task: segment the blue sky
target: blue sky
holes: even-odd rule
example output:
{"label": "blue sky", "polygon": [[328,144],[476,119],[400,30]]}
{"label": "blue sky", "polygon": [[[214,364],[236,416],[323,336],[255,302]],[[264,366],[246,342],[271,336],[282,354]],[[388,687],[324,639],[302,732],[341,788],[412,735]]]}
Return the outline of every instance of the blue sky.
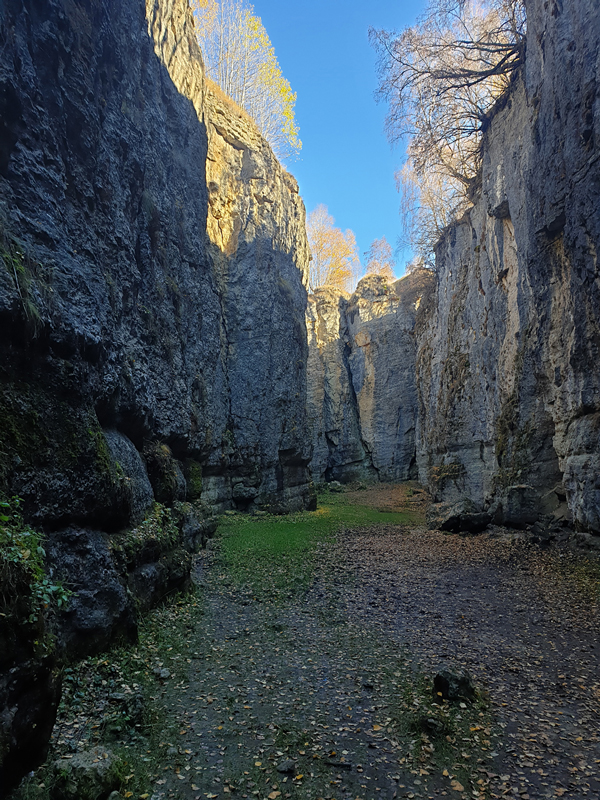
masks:
{"label": "blue sky", "polygon": [[[412,23],[424,9],[425,0],[346,0],[302,0],[296,4],[277,0],[253,0],[255,14],[260,16],[273,44],[283,73],[297,93],[296,116],[303,145],[299,160],[291,162],[287,167],[297,177],[308,213],[319,203],[325,204],[335,219],[336,226],[355,231],[361,257],[374,239],[385,235],[394,249],[400,232],[399,197],[395,186],[394,173],[402,163],[402,150],[398,147],[392,150],[384,134],[385,105],[376,103],[374,96],[377,85],[374,53],[367,40],[368,26],[399,30]],[[397,276],[401,275],[410,253],[406,252],[398,258]]]}

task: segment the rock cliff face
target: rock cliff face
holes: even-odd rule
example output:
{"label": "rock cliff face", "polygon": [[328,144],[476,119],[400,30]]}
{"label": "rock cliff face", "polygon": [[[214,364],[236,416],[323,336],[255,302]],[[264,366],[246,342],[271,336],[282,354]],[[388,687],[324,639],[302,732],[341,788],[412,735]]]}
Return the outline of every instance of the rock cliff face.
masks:
{"label": "rock cliff face", "polygon": [[[308,254],[303,225],[303,207],[293,178],[283,171],[249,119],[205,86],[186,2],[143,3],[131,0],[108,12],[101,3],[4,3],[2,84],[3,156],[0,187],[6,240],[13,232],[24,245],[22,256],[5,241],[0,301],[6,353],[3,392],[4,483],[24,497],[37,520],[58,525],[64,519],[97,523],[115,512],[114,482],[94,457],[103,446],[105,430],[117,430],[142,453],[144,441],[164,441],[183,466],[192,460],[207,477],[204,498],[214,504],[261,502],[298,506],[306,501],[304,437],[305,290],[301,282]],[[16,442],[26,426],[36,464]],[[64,437],[37,449],[35,436]],[[92,468],[82,471],[76,457],[84,452]],[[265,404],[276,413],[261,415]]]}
{"label": "rock cliff face", "polygon": [[[298,509],[311,503],[307,466],[305,289],[303,282],[308,257],[303,208],[294,179],[282,169],[250,120],[205,81],[187,0],[44,0],[3,0],[0,13],[0,494],[22,496],[27,520],[48,533],[49,569],[76,591],[68,615],[62,619],[59,642],[75,654],[101,648],[115,636],[135,636],[134,598],[147,607],[165,590],[186,583],[190,554],[214,529],[209,513],[225,508]],[[22,749],[23,719],[46,732],[57,685],[47,661],[40,665],[39,703],[26,705],[24,686],[36,669],[18,675],[19,657],[0,678],[0,707],[10,704],[11,713],[0,720],[0,754],[8,765],[0,780],[4,786],[28,765],[14,758]],[[40,749],[33,747],[23,760],[35,761]],[[13,652],[29,652],[26,641]]]}
{"label": "rock cliff face", "polygon": [[[307,350],[305,320],[306,294],[303,282],[309,258],[304,208],[295,179],[281,167],[251,121],[238,111],[212,83],[207,92],[205,116],[208,134],[208,157],[207,161],[209,257],[222,309],[222,361],[227,367],[227,392],[221,393],[207,387],[206,410],[215,417],[216,435],[203,463],[204,498],[212,504],[233,503],[242,508],[252,505],[273,510],[299,509],[311,502],[307,479],[310,450],[306,434],[306,370]],[[211,409],[221,396],[229,400],[218,418]],[[210,384],[210,375],[205,376],[205,386]]]}
{"label": "rock cliff face", "polygon": [[376,479],[390,481],[406,480],[416,476],[415,430],[417,407],[417,391],[415,377],[416,342],[415,327],[425,305],[434,280],[431,271],[419,270],[390,285],[380,276],[366,276],[350,298],[330,289],[320,289],[310,298],[307,324],[309,337],[308,400],[313,437],[313,457],[311,468],[314,481],[333,480]]}
{"label": "rock cliff face", "polygon": [[[312,469],[315,480],[366,477],[397,480],[411,476],[416,448],[419,476],[437,501],[470,500],[463,510],[479,520],[490,519],[521,527],[548,515],[600,533],[600,314],[600,276],[597,255],[600,244],[599,190],[600,186],[600,16],[593,0],[571,4],[527,0],[528,32],[525,66],[502,105],[497,109],[484,136],[482,186],[470,212],[449,228],[438,245],[436,287],[431,298],[414,275],[387,289],[380,279],[365,279],[351,299],[321,289],[309,305],[309,403],[314,445]],[[422,297],[426,312],[415,315],[416,298]]]}
{"label": "rock cliff face", "polygon": [[504,107],[496,113],[485,136],[482,191],[472,210],[446,233],[437,250],[438,284],[432,312],[420,335],[416,374],[421,396],[417,438],[420,476],[438,500],[451,500],[466,496],[504,522],[522,526],[544,513],[571,517],[580,526],[600,531],[600,372],[598,365],[600,338],[600,276],[597,255],[600,244],[598,200],[600,185],[600,18],[596,2],[563,3],[529,0],[526,66]]}

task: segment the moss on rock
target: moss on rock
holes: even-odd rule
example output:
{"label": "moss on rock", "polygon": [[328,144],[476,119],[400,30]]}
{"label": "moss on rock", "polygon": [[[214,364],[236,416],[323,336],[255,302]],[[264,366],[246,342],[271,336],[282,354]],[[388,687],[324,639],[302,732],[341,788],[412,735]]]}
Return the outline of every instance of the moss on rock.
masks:
{"label": "moss on rock", "polygon": [[199,500],[201,498],[203,485],[202,474],[202,467],[200,463],[192,459],[188,459],[185,463],[185,475],[187,483],[187,499],[191,501]]}
{"label": "moss on rock", "polygon": [[43,519],[45,523],[69,520],[84,521],[93,517],[100,523],[117,525],[125,516],[125,480],[110,452],[103,432],[93,408],[57,398],[54,387],[11,380],[0,384],[0,492],[10,496],[17,494],[23,497],[25,517]]}

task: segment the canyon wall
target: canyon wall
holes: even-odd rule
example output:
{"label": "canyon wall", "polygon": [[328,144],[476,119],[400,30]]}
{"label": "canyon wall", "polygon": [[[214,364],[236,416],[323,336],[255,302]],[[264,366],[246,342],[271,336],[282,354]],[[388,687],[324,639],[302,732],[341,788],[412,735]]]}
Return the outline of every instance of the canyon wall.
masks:
{"label": "canyon wall", "polygon": [[600,278],[597,255],[600,244],[600,93],[600,17],[596,3],[587,0],[574,4],[527,0],[528,32],[525,64],[485,125],[481,182],[471,210],[446,230],[436,248],[436,275],[413,274],[389,287],[378,277],[364,279],[351,299],[329,290],[318,290],[309,302],[309,410],[315,450],[311,467],[314,481],[363,479],[404,480],[415,475],[415,457],[420,481],[428,487],[435,502],[461,503],[476,525],[492,521],[522,528],[543,518],[600,533]]}
{"label": "canyon wall", "polygon": [[415,376],[416,346],[415,330],[434,282],[433,272],[420,269],[393,283],[379,276],[370,275],[362,279],[351,297],[329,288],[319,289],[309,298],[307,321],[309,344],[308,380],[308,405],[313,444],[312,473],[314,482],[364,480],[403,481],[416,476],[415,430],[417,409],[417,390]]}
{"label": "canyon wall", "polygon": [[187,0],[43,0],[3,0],[0,13],[0,495],[20,497],[24,521],[46,532],[47,569],[52,581],[62,581],[75,594],[56,625],[38,614],[36,624],[21,620],[25,605],[3,583],[0,587],[0,761],[5,762],[0,782],[4,789],[37,760],[49,733],[59,689],[55,669],[58,660],[99,650],[118,638],[136,638],[136,613],[189,579],[190,555],[216,527],[210,514],[227,508],[283,511],[311,505],[306,402],[305,275],[308,259],[303,207],[295,180],[282,168],[250,119],[205,79]]}
{"label": "canyon wall", "polygon": [[494,116],[484,138],[482,188],[470,212],[447,230],[437,247],[437,288],[429,319],[419,334],[417,377],[420,398],[417,431],[419,475],[437,500],[471,499],[477,508],[510,525],[523,526],[546,514],[600,532],[600,277],[597,254],[600,246],[600,93],[600,18],[596,2],[527,1],[528,26],[526,63],[503,107]]}

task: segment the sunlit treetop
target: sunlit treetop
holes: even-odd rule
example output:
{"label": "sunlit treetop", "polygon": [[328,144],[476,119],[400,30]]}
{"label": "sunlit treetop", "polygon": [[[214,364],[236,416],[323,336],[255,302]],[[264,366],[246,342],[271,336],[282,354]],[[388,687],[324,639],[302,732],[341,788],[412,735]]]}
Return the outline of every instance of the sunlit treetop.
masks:
{"label": "sunlit treetop", "polygon": [[362,269],[359,258],[355,235],[351,230],[342,231],[334,225],[335,220],[329,213],[326,205],[320,204],[307,216],[307,231],[311,253],[311,260],[309,268],[309,287],[311,292],[320,287],[328,286],[350,292],[354,289]]}
{"label": "sunlit treetop", "polygon": [[379,61],[379,97],[388,103],[387,132],[391,141],[407,138],[408,162],[396,177],[405,196],[402,210],[408,239],[424,256],[430,251],[445,226],[468,207],[470,191],[479,174],[482,136],[499,98],[507,92],[513,76],[523,62],[525,50],[526,22],[523,0],[430,0],[425,13],[416,25],[399,32],[370,29],[370,39],[377,52]]}
{"label": "sunlit treetop", "polygon": [[255,16],[253,6],[244,0],[190,0],[195,20],[198,41],[204,57],[207,74],[220,88],[251,116],[279,159],[283,160],[297,155],[301,148],[294,111],[296,95],[282,73],[269,37],[259,17]]}

